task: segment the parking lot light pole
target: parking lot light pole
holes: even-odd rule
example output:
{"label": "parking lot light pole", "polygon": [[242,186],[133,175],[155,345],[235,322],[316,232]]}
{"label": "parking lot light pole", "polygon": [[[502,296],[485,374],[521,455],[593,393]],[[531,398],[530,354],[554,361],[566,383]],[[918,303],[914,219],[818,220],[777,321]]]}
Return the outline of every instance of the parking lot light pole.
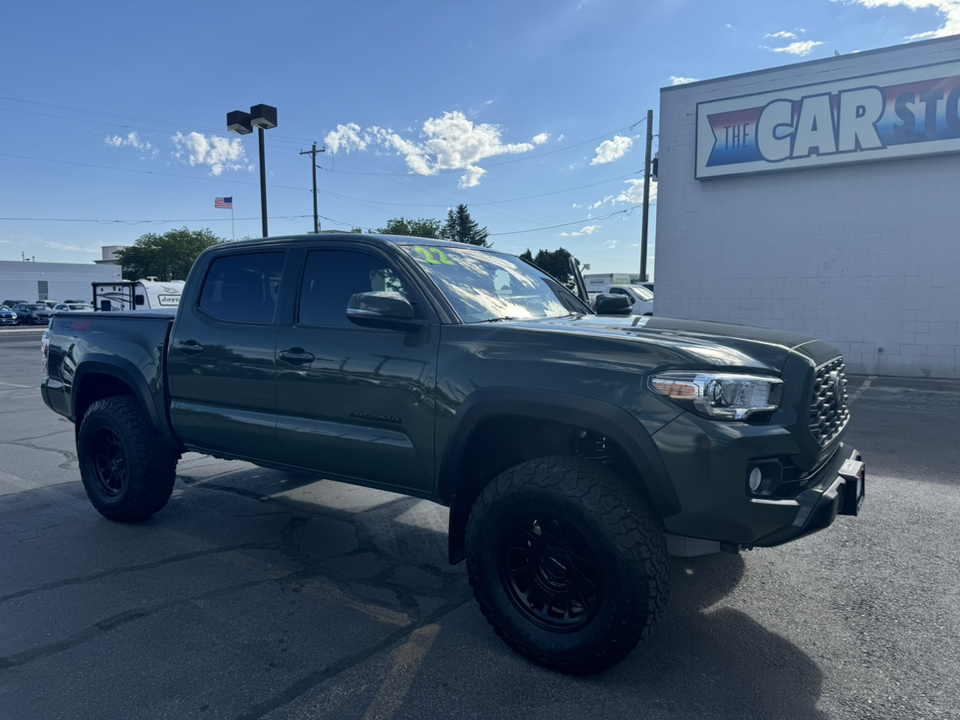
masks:
{"label": "parking lot light pole", "polygon": [[253,126],[258,128],[261,200],[262,224],[263,236],[268,237],[268,223],[265,164],[264,130],[277,127],[277,108],[262,104],[251,107],[249,114],[242,111],[227,112],[227,131],[244,135],[252,132]]}

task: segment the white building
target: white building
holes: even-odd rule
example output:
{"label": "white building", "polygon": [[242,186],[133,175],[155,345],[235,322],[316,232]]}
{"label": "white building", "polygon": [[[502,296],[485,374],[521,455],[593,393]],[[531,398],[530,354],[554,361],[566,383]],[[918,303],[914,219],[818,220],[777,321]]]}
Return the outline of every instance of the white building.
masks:
{"label": "white building", "polygon": [[720,320],[794,330],[827,339],[844,353],[849,373],[960,379],[960,37],[948,37],[661,89],[656,240],[657,315]]}
{"label": "white building", "polygon": [[92,283],[117,280],[121,279],[121,268],[117,265],[77,264],[22,261],[0,261],[0,303],[7,299],[32,301],[49,299],[54,300],[76,299],[92,301]]}

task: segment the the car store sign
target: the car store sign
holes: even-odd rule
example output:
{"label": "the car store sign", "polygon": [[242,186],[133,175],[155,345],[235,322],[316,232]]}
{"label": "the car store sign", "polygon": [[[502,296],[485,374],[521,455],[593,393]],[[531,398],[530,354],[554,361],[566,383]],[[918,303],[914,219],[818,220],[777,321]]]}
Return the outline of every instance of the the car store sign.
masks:
{"label": "the car store sign", "polygon": [[765,171],[784,170],[960,151],[960,62],[953,62],[727,99],[698,103],[697,121],[696,179],[704,179]]}

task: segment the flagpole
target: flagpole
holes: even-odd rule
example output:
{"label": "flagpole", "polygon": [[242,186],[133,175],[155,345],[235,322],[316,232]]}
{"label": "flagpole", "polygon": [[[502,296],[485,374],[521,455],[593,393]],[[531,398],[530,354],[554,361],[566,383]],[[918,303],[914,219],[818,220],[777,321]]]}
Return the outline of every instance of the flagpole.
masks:
{"label": "flagpole", "polygon": [[232,233],[232,241],[235,241],[235,232],[234,213],[233,206],[231,202],[231,211]]}

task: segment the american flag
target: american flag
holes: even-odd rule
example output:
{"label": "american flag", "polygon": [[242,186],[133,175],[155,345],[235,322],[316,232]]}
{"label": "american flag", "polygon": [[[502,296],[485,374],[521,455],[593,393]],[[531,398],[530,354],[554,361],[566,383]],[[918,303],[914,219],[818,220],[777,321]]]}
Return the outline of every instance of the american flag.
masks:
{"label": "american flag", "polygon": [[215,198],[215,202],[214,207],[221,209],[233,209],[232,196],[228,197],[219,197]]}

